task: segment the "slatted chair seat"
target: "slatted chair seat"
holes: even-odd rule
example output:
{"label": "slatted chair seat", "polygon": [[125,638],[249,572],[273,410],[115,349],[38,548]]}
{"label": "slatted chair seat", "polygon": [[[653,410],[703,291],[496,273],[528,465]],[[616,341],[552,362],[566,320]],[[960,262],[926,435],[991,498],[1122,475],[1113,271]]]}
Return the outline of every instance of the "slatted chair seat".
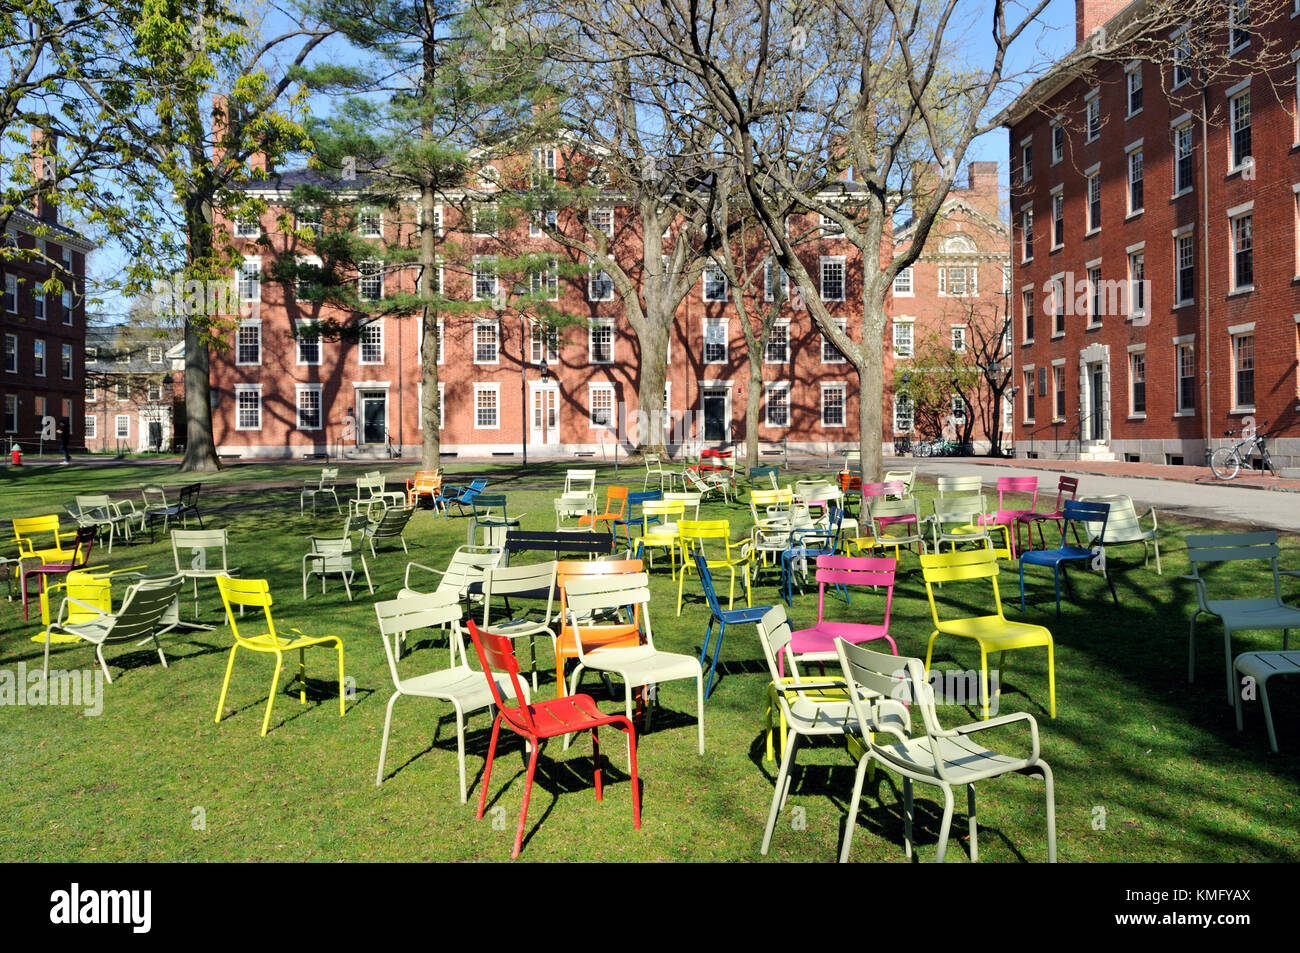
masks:
{"label": "slatted chair seat", "polygon": [[[1258,689],[1271,750],[1274,754],[1279,751],[1268,693],[1268,680],[1275,675],[1300,675],[1300,652],[1288,651],[1245,652],[1235,659],[1234,666],[1237,673],[1254,679]],[[1234,693],[1234,701],[1237,731],[1243,731],[1242,695],[1240,691]]]}

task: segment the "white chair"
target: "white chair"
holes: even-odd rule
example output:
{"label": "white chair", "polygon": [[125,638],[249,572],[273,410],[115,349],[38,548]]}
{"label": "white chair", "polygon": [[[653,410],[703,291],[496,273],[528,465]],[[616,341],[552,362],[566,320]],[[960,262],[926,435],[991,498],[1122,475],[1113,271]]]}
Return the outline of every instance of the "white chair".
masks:
{"label": "white chair", "polygon": [[[193,581],[194,599],[194,616],[198,618],[198,580],[203,579],[214,579],[223,575],[231,576],[239,574],[239,569],[228,567],[227,551],[228,543],[227,530],[171,530],[171,537],[176,574]],[[213,627],[193,622],[180,622],[187,627],[209,629]],[[180,553],[184,550],[189,554],[184,564]]]}
{"label": "white chair", "polygon": [[350,584],[355,575],[354,556],[360,559],[369,592],[374,592],[363,549],[359,547],[354,551],[351,537],[355,522],[365,523],[364,517],[349,517],[346,522],[342,538],[310,536],[311,550],[303,558],[302,573],[303,599],[307,599],[307,580],[312,574],[321,576],[323,594],[325,590],[325,577],[335,573],[343,578],[349,601],[351,600]]}
{"label": "white chair", "polygon": [[[445,570],[440,570],[415,562],[409,562],[405,570],[403,587],[398,594],[399,598],[410,595],[427,593],[433,591],[453,594],[458,602],[465,602],[469,597],[471,584],[483,582],[485,570],[499,566],[505,551],[498,547],[462,546],[455,550]],[[414,588],[411,584],[411,573],[413,569],[432,574],[440,578],[433,587]]]}
{"label": "white chair", "polygon": [[[376,786],[382,785],[393,707],[400,696],[445,700],[453,706],[456,722],[460,802],[467,802],[464,742],[464,721],[466,713],[493,706],[493,699],[490,686],[482,673],[468,666],[459,625],[461,614],[460,603],[450,591],[425,594],[409,594],[394,600],[377,603],[375,607],[394,690],[387,706],[376,779]],[[423,628],[449,626],[452,632],[452,661],[447,669],[410,677],[403,678],[398,669],[399,644],[409,632]],[[501,677],[494,680],[504,697],[515,698],[511,678]],[[528,687],[522,686],[528,702]]]}
{"label": "white chair", "polygon": [[[553,561],[514,567],[488,567],[483,572],[483,622],[480,631],[513,639],[529,637],[533,692],[537,692],[536,635],[547,634],[553,647],[557,636],[553,615],[557,562]],[[509,600],[512,595],[518,600],[540,601],[545,598],[545,606],[540,615],[526,613],[510,606]],[[493,597],[503,598],[512,617],[491,622]]]}
{"label": "white chair", "polygon": [[321,475],[318,481],[305,481],[300,494],[300,515],[305,511],[305,502],[310,499],[315,513],[317,497],[327,495],[332,498],[338,512],[342,512],[336,490],[336,484],[339,472],[339,468],[322,468]]}

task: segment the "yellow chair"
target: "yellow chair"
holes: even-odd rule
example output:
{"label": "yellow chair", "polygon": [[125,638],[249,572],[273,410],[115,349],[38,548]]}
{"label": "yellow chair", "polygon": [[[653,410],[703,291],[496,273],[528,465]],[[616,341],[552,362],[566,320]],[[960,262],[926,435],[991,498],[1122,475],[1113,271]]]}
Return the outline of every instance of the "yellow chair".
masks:
{"label": "yellow chair", "polygon": [[658,517],[659,522],[655,524],[647,522],[644,533],[637,541],[636,557],[641,559],[646,550],[650,551],[650,564],[652,568],[653,551],[657,549],[666,549],[669,555],[672,574],[671,578],[676,579],[676,554],[679,543],[678,521],[684,519],[686,503],[681,500],[647,500],[642,505],[642,514],[646,517]]}
{"label": "yellow chair", "polygon": [[[338,655],[339,701],[340,717],[345,713],[343,643],[337,636],[307,637],[297,628],[290,629],[294,636],[284,636],[277,634],[271,612],[272,601],[267,580],[257,579],[238,579],[219,575],[216,581],[235,640],[231,650],[214,721],[220,723],[237,650],[242,647],[254,652],[275,654],[276,662],[261,731],[262,736],[266,736],[281,671],[284,665],[283,652],[295,649],[299,650],[299,667],[295,679],[299,686],[301,704],[306,705],[305,648],[334,642]],[[257,635],[241,634],[232,606],[261,608],[265,615],[267,632]]]}
{"label": "yellow chair", "polygon": [[[691,550],[698,547],[704,555],[707,568],[711,571],[726,569],[730,574],[729,600],[728,609],[734,609],[734,595],[737,569],[741,569],[745,585],[746,605],[752,607],[752,596],[750,586],[750,568],[752,564],[752,552],[750,540],[732,543],[729,520],[683,520],[678,524],[680,545],[683,556],[683,568],[678,577],[677,615],[680,616],[685,575],[692,571],[693,564],[690,555]],[[740,554],[733,556],[733,550]]]}
{"label": "yellow chair", "polygon": [[64,540],[75,540],[76,530],[61,532],[59,528],[60,521],[57,513],[34,517],[16,518],[12,521],[14,536],[19,552],[19,557],[34,556],[41,559],[42,563],[69,561],[75,555],[76,546],[64,546]]}
{"label": "yellow chair", "polygon": [[[990,652],[999,652],[998,671],[1003,672],[1003,656],[1007,650],[1046,646],[1048,654],[1049,684],[1049,715],[1055,719],[1054,643],[1050,631],[1043,626],[1007,620],[1004,615],[998,585],[999,568],[995,551],[986,549],[921,555],[920,559],[934,626],[927,648],[925,668],[929,672],[934,644],[940,633],[976,640],[980,650],[980,691],[983,719],[989,719],[989,690],[987,657]],[[985,578],[991,579],[996,615],[940,620],[934,593],[934,585],[952,581],[960,582]]]}

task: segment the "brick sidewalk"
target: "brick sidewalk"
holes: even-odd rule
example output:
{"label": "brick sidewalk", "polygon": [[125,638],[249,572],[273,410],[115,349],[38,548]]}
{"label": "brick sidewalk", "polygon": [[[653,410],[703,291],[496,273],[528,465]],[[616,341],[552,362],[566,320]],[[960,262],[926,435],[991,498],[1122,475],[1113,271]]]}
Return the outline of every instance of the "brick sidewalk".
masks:
{"label": "brick sidewalk", "polygon": [[[1274,477],[1255,472],[1242,471],[1231,481],[1219,480],[1208,467],[1164,465],[1115,461],[1083,461],[979,457],[953,457],[949,458],[922,458],[928,460],[946,459],[972,464],[998,466],[1111,476],[1292,492],[1300,492],[1300,480]],[[887,469],[903,458],[888,457],[886,461]]]}

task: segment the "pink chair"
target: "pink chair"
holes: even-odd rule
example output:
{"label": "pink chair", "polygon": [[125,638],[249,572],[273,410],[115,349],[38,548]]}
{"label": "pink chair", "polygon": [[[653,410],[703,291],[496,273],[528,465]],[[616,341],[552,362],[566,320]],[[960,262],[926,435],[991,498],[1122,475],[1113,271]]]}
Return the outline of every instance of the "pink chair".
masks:
{"label": "pink chair", "polygon": [[[902,498],[906,496],[906,484],[902,481],[890,481],[881,483],[862,483],[862,493],[865,513],[865,501],[872,499],[884,499],[889,497]],[[881,517],[878,522],[883,526],[895,523],[911,523],[916,522],[916,518],[912,516],[901,516],[897,517]]]}
{"label": "pink chair", "polygon": [[[857,644],[883,638],[890,644],[892,654],[897,655],[896,644],[888,632],[896,565],[895,558],[873,557],[819,556],[816,562],[816,577],[818,584],[818,618],[815,626],[792,633],[790,648],[797,657],[819,662],[836,659],[835,640],[839,638]],[[880,624],[828,621],[824,619],[824,596],[827,585],[885,587],[884,621]],[[780,674],[784,677],[784,652],[778,659]]]}
{"label": "pink chair", "polygon": [[[1011,559],[1017,558],[1017,540],[1013,532],[1023,518],[1033,514],[1038,492],[1038,477],[1001,477],[997,479],[998,508],[996,513],[981,519],[981,525],[1001,525],[1005,527],[1006,539]],[[1024,493],[1032,495],[1029,509],[1007,509],[1004,500],[1007,493]],[[1032,550],[1032,537],[1029,545]]]}
{"label": "pink chair", "polygon": [[[1058,481],[1058,493],[1054,509],[1049,512],[1032,512],[1019,518],[1017,525],[1017,542],[1019,542],[1019,526],[1024,525],[1030,538],[1030,545],[1032,549],[1032,531],[1034,526],[1038,526],[1041,548],[1047,548],[1041,526],[1042,522],[1053,521],[1062,526],[1064,519],[1063,507],[1066,500],[1073,501],[1077,499],[1078,478],[1061,476]],[[1068,492],[1069,496],[1064,495]]]}

